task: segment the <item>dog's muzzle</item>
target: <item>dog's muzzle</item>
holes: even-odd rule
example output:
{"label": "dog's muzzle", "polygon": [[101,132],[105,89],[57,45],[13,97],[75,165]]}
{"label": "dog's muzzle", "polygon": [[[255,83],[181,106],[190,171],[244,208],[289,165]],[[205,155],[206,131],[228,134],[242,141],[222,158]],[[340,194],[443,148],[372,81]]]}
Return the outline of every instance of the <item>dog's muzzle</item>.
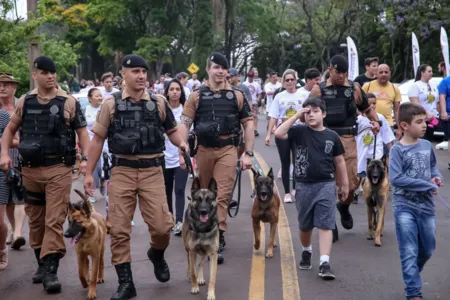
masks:
{"label": "dog's muzzle", "polygon": [[201,211],[200,209],[200,221],[203,223],[207,222],[209,218],[209,214],[207,210],[206,209],[202,209]]}

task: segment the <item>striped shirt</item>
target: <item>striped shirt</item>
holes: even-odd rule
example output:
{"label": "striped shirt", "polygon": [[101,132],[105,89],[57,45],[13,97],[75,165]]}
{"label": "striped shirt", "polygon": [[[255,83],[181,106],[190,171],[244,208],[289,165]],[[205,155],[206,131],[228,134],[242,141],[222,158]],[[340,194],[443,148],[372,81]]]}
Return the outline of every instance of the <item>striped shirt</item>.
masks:
{"label": "striped shirt", "polygon": [[[5,182],[6,178],[6,174],[4,172],[0,172],[0,204],[6,204],[9,198],[10,192],[10,186]],[[5,129],[10,121],[10,115],[11,115],[8,111],[1,109],[0,110],[0,136],[3,136],[4,129]],[[17,168],[19,164],[19,153],[17,149],[15,148],[10,148],[9,150],[9,154],[13,163],[13,166]]]}

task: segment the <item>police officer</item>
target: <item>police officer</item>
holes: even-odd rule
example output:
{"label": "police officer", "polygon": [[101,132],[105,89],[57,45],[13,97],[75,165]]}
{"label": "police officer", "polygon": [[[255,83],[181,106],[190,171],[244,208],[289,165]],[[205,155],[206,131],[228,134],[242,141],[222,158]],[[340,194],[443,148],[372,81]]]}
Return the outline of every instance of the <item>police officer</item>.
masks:
{"label": "police officer", "polygon": [[181,148],[188,149],[177,129],[177,123],[166,99],[162,96],[148,94],[146,87],[148,65],[142,57],[135,55],[128,55],[123,58],[121,73],[126,84],[124,90],[115,93],[109,97],[105,98],[95,124],[91,129],[94,134],[90,148],[91,158],[88,163],[84,184],[86,192],[92,196],[94,192],[93,173],[102,150],[104,140],[108,139],[109,151],[112,155],[112,171],[109,187],[109,216],[111,241],[112,263],[115,267],[119,281],[119,287],[110,300],[121,300],[137,296],[132,277],[131,266],[130,244],[131,222],[134,214],[138,196],[141,213],[151,235],[150,248],[147,252],[148,257],[154,266],[154,274],[159,282],[167,282],[170,278],[169,268],[164,258],[164,253],[169,243],[171,230],[173,226],[173,219],[167,204],[163,174],[164,159],[163,154],[165,147],[164,132],[173,144]]}
{"label": "police officer", "polygon": [[[310,96],[321,96],[325,102],[327,113],[324,121],[327,127],[333,130],[339,135],[345,150],[344,156],[346,163],[349,185],[349,195],[346,201],[337,203],[337,208],[341,215],[341,224],[345,229],[350,230],[353,226],[353,219],[349,211],[349,207],[353,200],[353,195],[359,184],[359,179],[357,175],[357,150],[355,137],[358,133],[358,129],[356,125],[357,114],[357,110],[366,115],[372,122],[374,134],[378,133],[380,125],[376,112],[369,104],[367,98],[359,85],[347,79],[348,65],[347,59],[341,55],[337,55],[332,58],[328,69],[330,73],[330,78],[319,85],[315,85],[312,90]],[[333,231],[333,241],[338,240],[338,233],[337,228]]]}
{"label": "police officer", "polygon": [[59,261],[66,253],[65,243],[63,237],[63,227],[67,214],[72,182],[72,167],[75,163],[76,147],[76,134],[85,154],[83,161],[80,165],[80,172],[85,174],[89,139],[86,129],[86,122],[81,110],[80,104],[57,85],[56,78],[56,67],[51,58],[42,56],[37,58],[34,62],[32,75],[37,84],[37,88],[22,96],[10,121],[3,134],[0,166],[4,171],[13,166],[8,151],[12,145],[14,135],[20,128],[20,141],[18,148],[22,158],[22,163],[23,184],[26,190],[26,213],[29,218],[30,234],[30,245],[34,250],[38,265],[38,269],[33,278],[33,283],[43,283],[44,289],[49,293],[60,292],[61,288],[57,275]]}
{"label": "police officer", "polygon": [[[225,246],[224,233],[227,229],[227,207],[236,176],[236,167],[237,147],[239,143],[242,123],[244,128],[245,150],[241,160],[241,169],[249,169],[252,165],[251,158],[253,157],[254,135],[253,119],[250,107],[243,93],[239,90],[234,90],[226,80],[226,76],[228,68],[228,61],[222,54],[215,52],[207,60],[208,81],[198,91],[191,94],[183,109],[180,128],[184,139],[188,139],[189,129],[193,123],[198,146],[196,158],[200,181],[203,188],[207,188],[210,179],[214,177],[218,185],[218,212],[220,236],[218,263],[223,263],[222,251]],[[180,165],[182,169],[186,167],[183,158],[180,154]]]}

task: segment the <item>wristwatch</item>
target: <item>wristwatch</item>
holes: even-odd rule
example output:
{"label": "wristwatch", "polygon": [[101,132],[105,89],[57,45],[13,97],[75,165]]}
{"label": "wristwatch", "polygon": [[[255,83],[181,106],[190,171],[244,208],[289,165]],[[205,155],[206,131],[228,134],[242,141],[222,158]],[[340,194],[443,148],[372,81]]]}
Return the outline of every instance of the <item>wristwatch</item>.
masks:
{"label": "wristwatch", "polygon": [[254,155],[253,151],[245,151],[245,154],[251,157],[254,157]]}
{"label": "wristwatch", "polygon": [[82,156],[81,159],[81,161],[87,161],[88,160],[88,156]]}

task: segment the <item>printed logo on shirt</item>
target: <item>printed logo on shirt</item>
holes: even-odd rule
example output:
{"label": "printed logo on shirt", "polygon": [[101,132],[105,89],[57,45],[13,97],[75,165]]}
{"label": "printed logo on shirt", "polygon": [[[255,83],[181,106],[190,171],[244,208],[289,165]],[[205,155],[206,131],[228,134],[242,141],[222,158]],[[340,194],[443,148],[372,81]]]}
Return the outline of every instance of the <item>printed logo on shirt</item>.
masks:
{"label": "printed logo on shirt", "polygon": [[330,140],[327,140],[325,143],[325,148],[324,150],[326,154],[330,154],[333,148],[334,144],[334,142]]}
{"label": "printed logo on shirt", "polygon": [[295,166],[294,170],[296,177],[306,177],[307,174],[307,170],[309,166],[308,159],[308,150],[307,148],[303,149],[302,146],[298,146],[296,150],[295,162]]}
{"label": "printed logo on shirt", "polygon": [[435,100],[435,96],[432,94],[428,94],[427,98],[427,102],[429,103],[433,103]]}
{"label": "printed logo on shirt", "polygon": [[251,94],[254,95],[256,91],[255,87],[252,85],[248,85],[248,88]]}
{"label": "printed logo on shirt", "polygon": [[364,135],[363,140],[364,145],[368,146],[372,144],[373,140],[373,136],[371,134],[367,133],[368,134]]}
{"label": "printed logo on shirt", "polygon": [[407,167],[406,175],[409,177],[414,178],[425,177],[429,177],[431,176],[429,168],[430,154],[425,151],[424,151],[410,155],[405,158],[405,164]]}

